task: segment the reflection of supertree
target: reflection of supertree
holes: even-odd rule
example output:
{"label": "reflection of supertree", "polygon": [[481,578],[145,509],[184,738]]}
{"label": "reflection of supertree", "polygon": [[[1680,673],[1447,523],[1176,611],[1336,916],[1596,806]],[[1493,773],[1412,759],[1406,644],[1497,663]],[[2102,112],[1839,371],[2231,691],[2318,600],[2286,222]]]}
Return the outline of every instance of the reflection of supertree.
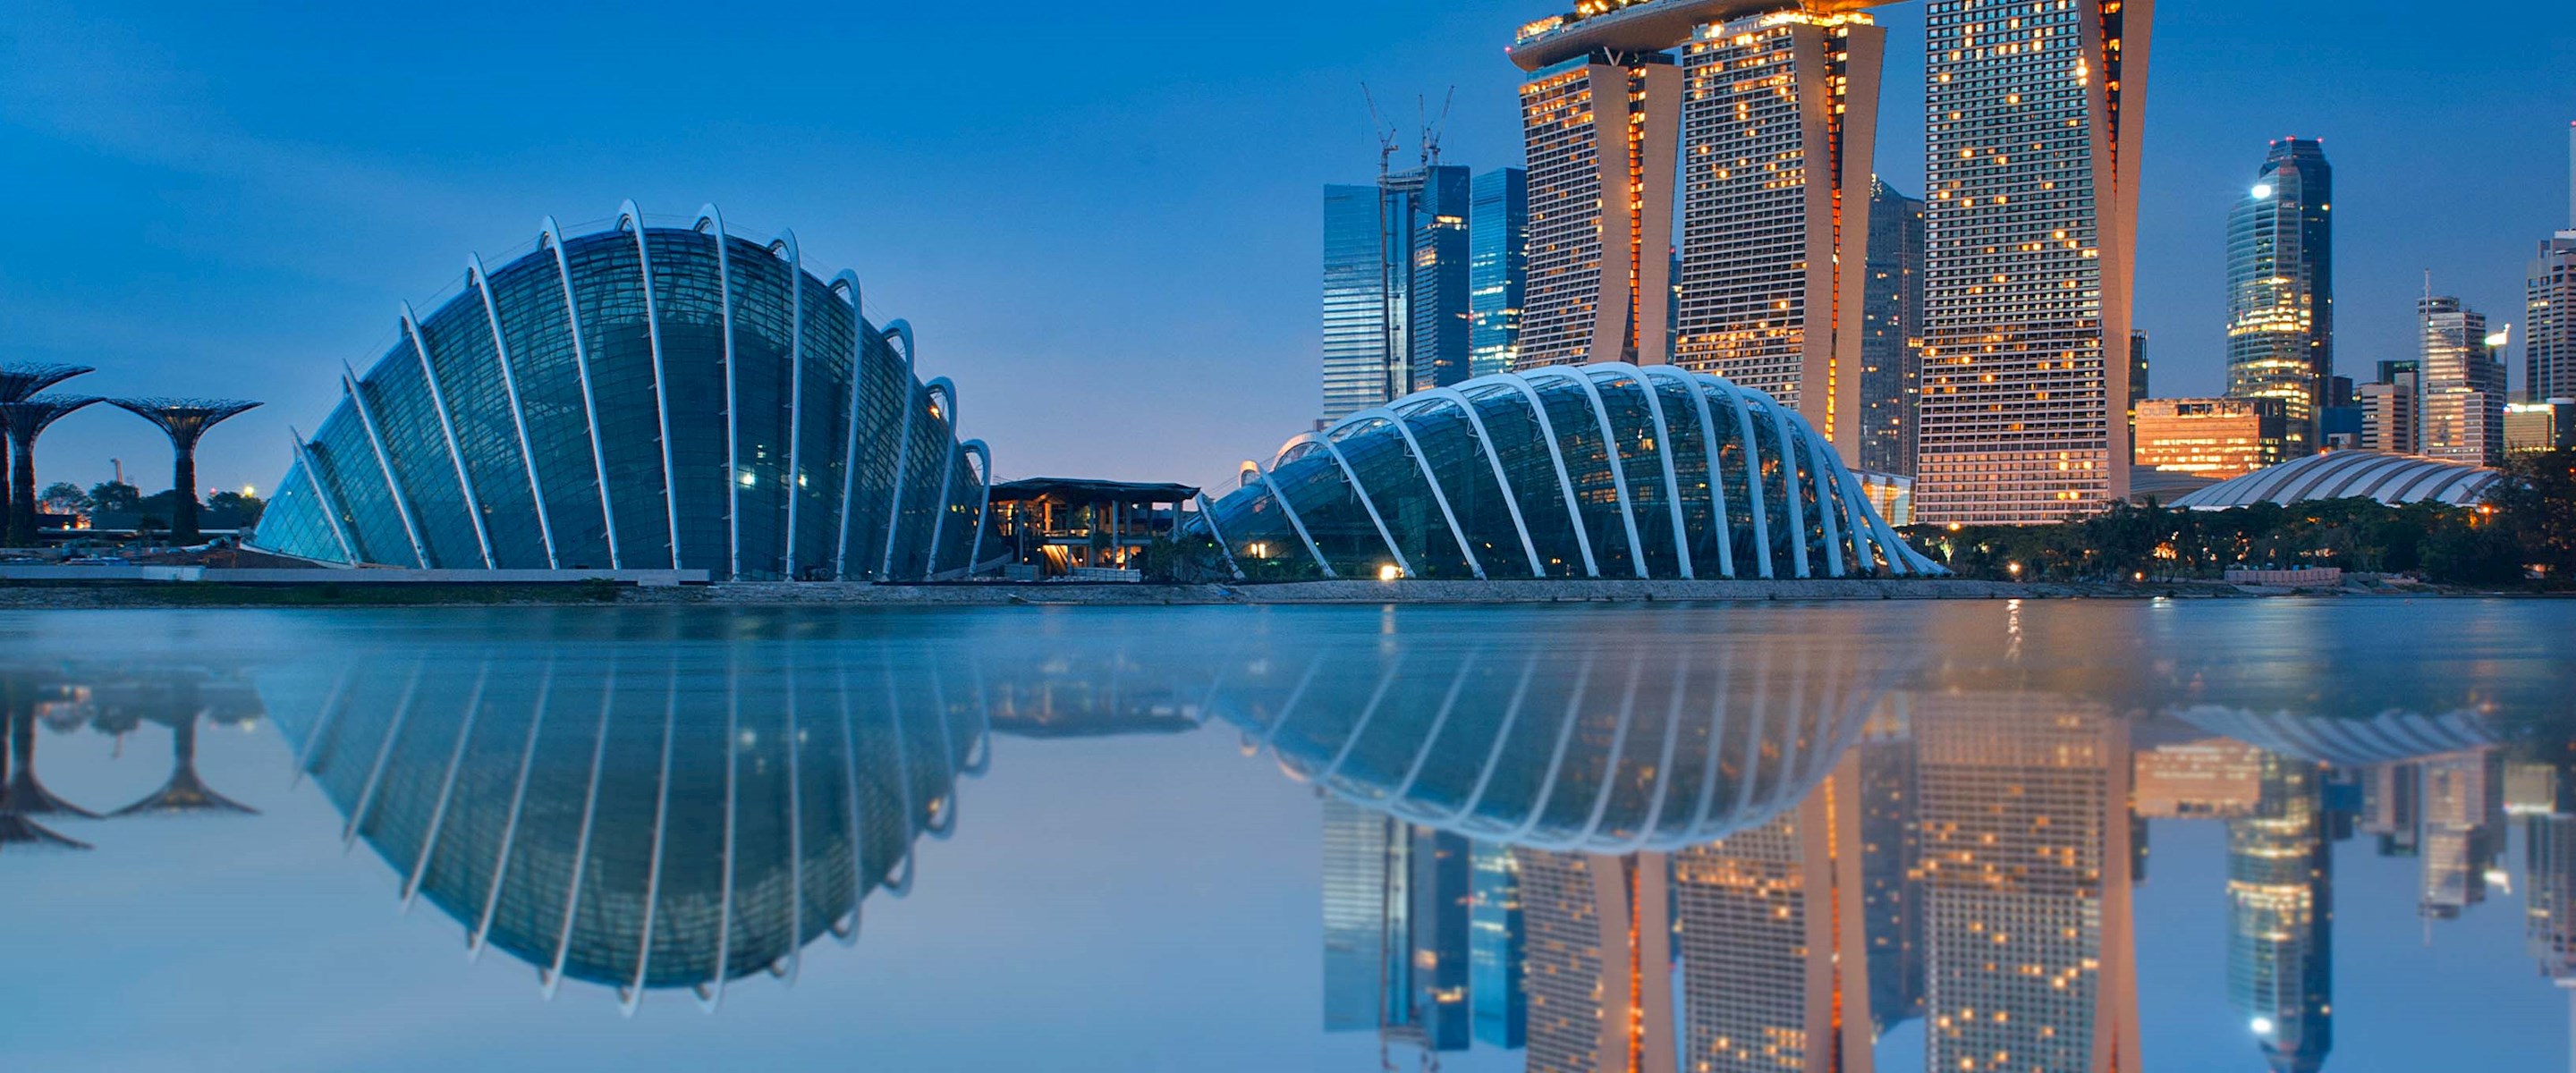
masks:
{"label": "reflection of supertree", "polygon": [[256,814],[257,810],[229,799],[208,787],[196,769],[197,735],[201,715],[214,714],[201,702],[193,682],[179,686],[169,704],[153,706],[145,718],[170,726],[173,736],[173,771],[161,789],[151,795],[111,814],[115,817],[221,812]]}
{"label": "reflection of supertree", "polygon": [[99,401],[96,397],[39,395],[16,401],[0,402],[0,420],[6,423],[12,458],[7,544],[13,547],[31,547],[37,545],[37,516],[33,454],[35,441],[53,421]]}
{"label": "reflection of supertree", "polygon": [[163,430],[172,442],[175,457],[173,485],[177,500],[171,521],[170,540],[177,545],[195,544],[200,536],[194,453],[198,441],[215,425],[261,404],[251,400],[141,397],[112,399],[112,404],[141,416]]}
{"label": "reflection of supertree", "polygon": [[[0,405],[20,402],[66,379],[93,371],[90,367],[65,364],[41,363],[0,364]],[[5,519],[15,501],[14,482],[9,479],[10,469],[5,452],[0,452],[0,519]],[[5,424],[5,418],[0,418],[0,424]]]}
{"label": "reflection of supertree", "polygon": [[[0,746],[0,847],[15,846],[40,848],[89,849],[89,845],[60,835],[27,818],[16,806],[17,795],[14,791],[17,772],[31,766],[32,754],[21,754],[20,764],[13,767],[10,761],[11,753],[17,749],[15,729],[20,723],[13,713],[9,721],[13,732],[11,744]],[[8,688],[13,700],[20,687],[12,686]],[[32,733],[32,718],[25,723]]]}
{"label": "reflection of supertree", "polygon": [[77,806],[55,795],[42,784],[35,769],[34,758],[37,723],[34,709],[39,687],[21,682],[11,682],[0,686],[6,697],[8,732],[17,760],[7,779],[5,793],[8,811],[22,815],[67,815],[93,819],[100,818],[98,813]]}

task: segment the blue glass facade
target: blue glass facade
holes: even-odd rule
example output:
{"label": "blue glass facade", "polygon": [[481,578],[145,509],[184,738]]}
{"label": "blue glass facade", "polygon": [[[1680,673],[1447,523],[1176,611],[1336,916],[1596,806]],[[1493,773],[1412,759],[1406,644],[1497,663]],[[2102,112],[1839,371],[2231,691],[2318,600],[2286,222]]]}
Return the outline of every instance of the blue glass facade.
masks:
{"label": "blue glass facade", "polygon": [[1796,578],[1939,573],[1939,567],[1907,547],[1873,510],[1853,473],[1805,420],[1764,395],[1711,375],[1603,362],[1494,375],[1404,397],[1295,442],[1253,482],[1216,503],[1209,517],[1191,522],[1198,536],[1220,535],[1235,565],[1277,560],[1306,564],[1322,576],[1373,578],[1388,570],[1409,577]]}
{"label": "blue glass facade", "polygon": [[1382,404],[1406,392],[1460,383],[1471,376],[1471,171],[1460,166],[1434,166],[1384,177],[1372,185],[1328,185],[1324,192],[1324,416],[1330,421]]}
{"label": "blue glass facade", "polygon": [[927,387],[913,376],[909,327],[872,327],[857,311],[855,281],[827,283],[804,270],[791,235],[764,245],[728,234],[711,211],[687,227],[648,227],[631,209],[609,231],[564,238],[549,224],[539,248],[487,274],[477,262],[460,294],[405,328],[395,347],[345,385],[349,396],[302,446],[251,546],[326,563],[432,568],[705,569],[716,579],[929,579],[965,573],[979,543],[987,469],[978,446],[955,440],[953,389]]}
{"label": "blue glass facade", "polygon": [[1523,168],[1504,168],[1476,175],[1472,181],[1470,217],[1470,332],[1471,376],[1511,371],[1517,361],[1520,311],[1527,292],[1528,176]]}

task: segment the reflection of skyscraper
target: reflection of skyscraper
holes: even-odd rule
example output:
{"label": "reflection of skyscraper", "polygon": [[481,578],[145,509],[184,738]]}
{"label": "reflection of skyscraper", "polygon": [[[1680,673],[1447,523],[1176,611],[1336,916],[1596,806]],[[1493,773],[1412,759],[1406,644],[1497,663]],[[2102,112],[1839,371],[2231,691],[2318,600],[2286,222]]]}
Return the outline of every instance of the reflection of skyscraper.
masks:
{"label": "reflection of skyscraper", "polygon": [[1387,1040],[1442,1050],[1464,1050],[1470,1038],[1469,975],[1469,908],[1472,879],[1468,842],[1460,836],[1418,828],[1334,798],[1323,800],[1324,832],[1323,892],[1325,1030],[1331,1032],[1378,1030]]}
{"label": "reflection of skyscraper", "polygon": [[1867,741],[1858,748],[1863,898],[1870,1012],[1881,1029],[1923,1015],[1925,968],[1920,824],[1917,812],[1916,753],[1912,738]]}
{"label": "reflection of skyscraper", "polygon": [[2526,899],[2528,949],[2542,974],[2565,986],[2576,985],[2576,817],[2560,813],[2526,817]]}
{"label": "reflection of skyscraper", "polygon": [[1670,976],[1668,859],[1660,853],[1621,857],[1525,850],[1517,851],[1526,928],[1527,1070],[1531,1073],[1674,1073]]}
{"label": "reflection of skyscraper", "polygon": [[1515,1050],[1525,1045],[1527,1009],[1523,986],[1524,928],[1517,853],[1509,847],[1479,842],[1473,845],[1474,893],[1471,911],[1470,955],[1472,964],[1470,990],[1476,1040],[1492,1046]]}
{"label": "reflection of skyscraper", "polygon": [[2277,1073],[2316,1073],[2331,1049],[2332,895],[2331,852],[2326,836],[2321,768],[2314,764],[2267,752],[2262,759],[2261,795],[2250,815],[2228,821],[2230,929],[2228,970],[2230,1002],[2250,1028]]}
{"label": "reflection of skyscraper", "polygon": [[2490,748],[2440,754],[2421,761],[2423,887],[2420,900],[2421,913],[2429,918],[2452,919],[2486,899],[2486,872],[2501,854],[2503,829],[2503,757],[2500,750]]}
{"label": "reflection of skyscraper", "polygon": [[1929,1069],[2095,1071],[2136,1069],[2139,1058],[2130,886],[2130,766],[2128,726],[2098,707],[2029,694],[1918,695],[1913,716],[1924,852]]}
{"label": "reflection of skyscraper", "polygon": [[2377,836],[2377,853],[2383,857],[2412,857],[2419,851],[2421,828],[2420,797],[2420,768],[2414,763],[2380,764],[2369,769],[2363,776],[2361,831]]}

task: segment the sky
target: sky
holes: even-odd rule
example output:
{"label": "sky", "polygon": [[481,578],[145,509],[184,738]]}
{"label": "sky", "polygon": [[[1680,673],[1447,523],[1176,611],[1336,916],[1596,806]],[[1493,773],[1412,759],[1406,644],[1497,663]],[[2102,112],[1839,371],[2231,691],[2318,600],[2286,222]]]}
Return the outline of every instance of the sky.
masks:
{"label": "sky", "polygon": [[[1372,175],[1375,143],[1362,83],[1408,133],[1455,88],[1442,139],[1444,161],[1484,168],[1520,163],[1515,69],[1502,53],[1516,25],[1561,10],[1562,0],[1247,5],[1144,0],[1116,5],[710,5],[673,2],[397,5],[11,0],[0,14],[0,192],[15,212],[0,236],[0,361],[75,361],[101,370],[68,386],[92,394],[248,395],[268,404],[209,435],[198,465],[208,487],[268,489],[287,468],[290,426],[311,433],[335,402],[341,362],[364,368],[394,340],[400,303],[429,304],[458,285],[468,253],[513,254],[550,214],[577,231],[633,198],[650,215],[683,216],[711,201],[744,234],[795,228],[808,267],[861,275],[872,320],[903,316],[917,328],[924,372],[958,382],[962,433],[991,443],[997,473],[1230,483],[1235,460],[1267,454],[1310,423],[1320,405],[1320,185]],[[2151,332],[2157,396],[2215,394],[2223,384],[2223,228],[2274,136],[2323,137],[2337,176],[2338,368],[2365,378],[2376,360],[2411,354],[2423,274],[2500,323],[2520,321],[2523,267],[2538,240],[2568,224],[2568,133],[2576,103],[2576,5],[2523,5],[2506,16],[2447,18],[2395,0],[2161,4],[2148,91],[2137,323]],[[118,459],[146,491],[167,487],[167,443],[142,421],[104,406],[66,418],[41,444],[39,479],[92,484]],[[1881,9],[1892,36],[1878,170],[1909,193],[1921,190],[1921,3]]]}

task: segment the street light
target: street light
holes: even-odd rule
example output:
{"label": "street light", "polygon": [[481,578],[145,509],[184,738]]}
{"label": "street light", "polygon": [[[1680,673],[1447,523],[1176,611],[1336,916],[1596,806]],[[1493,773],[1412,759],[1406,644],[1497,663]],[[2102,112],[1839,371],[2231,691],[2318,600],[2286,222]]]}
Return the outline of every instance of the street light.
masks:
{"label": "street light", "polygon": [[1397,580],[1402,576],[1399,567],[1393,564],[1385,564],[1378,570],[1378,579],[1382,582],[1392,582]]}

